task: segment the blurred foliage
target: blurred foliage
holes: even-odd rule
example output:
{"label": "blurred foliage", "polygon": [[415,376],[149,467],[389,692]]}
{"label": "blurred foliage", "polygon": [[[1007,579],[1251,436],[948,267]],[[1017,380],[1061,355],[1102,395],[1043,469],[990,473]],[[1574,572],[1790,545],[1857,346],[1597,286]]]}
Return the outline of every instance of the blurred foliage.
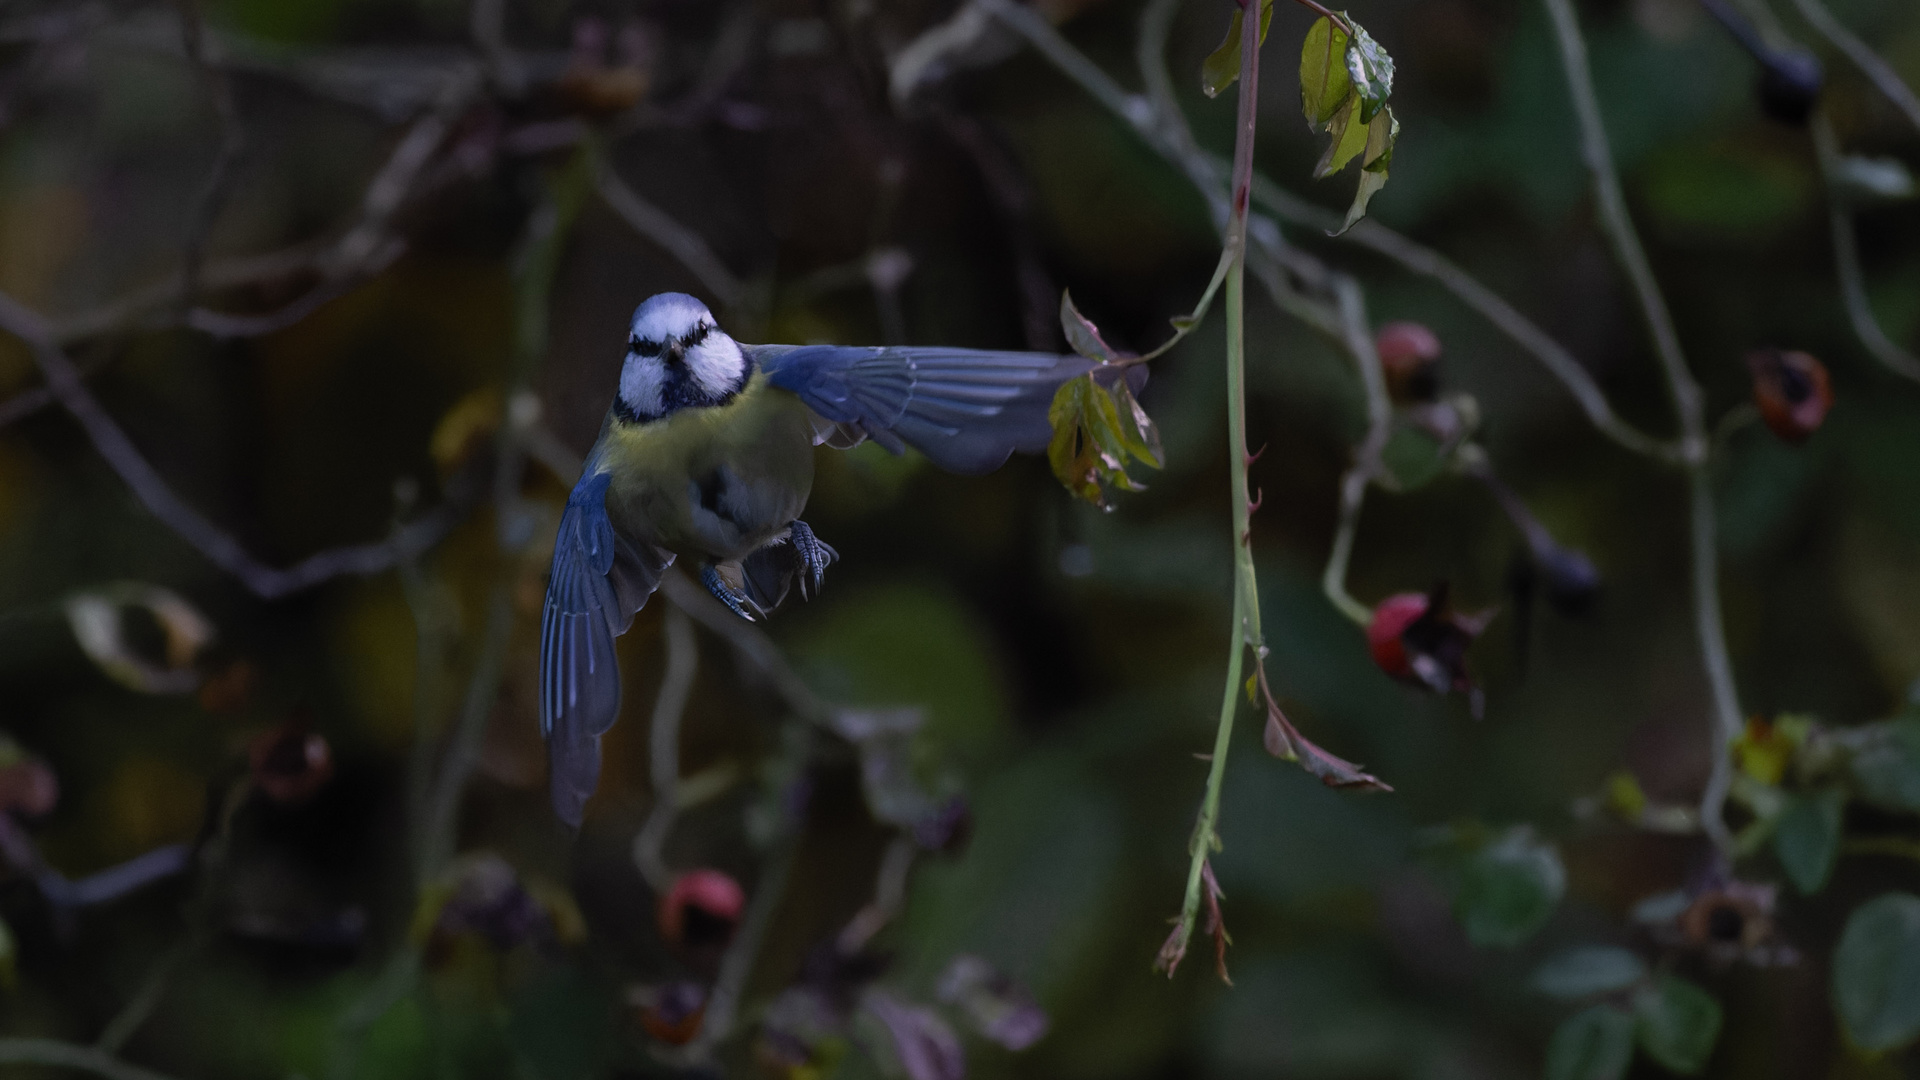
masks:
{"label": "blurred foliage", "polygon": [[[1366,422],[1357,382],[1326,341],[1258,299],[1249,305],[1249,428],[1263,504],[1253,530],[1274,694],[1303,731],[1394,784],[1393,795],[1349,796],[1258,753],[1256,724],[1237,730],[1213,861],[1234,931],[1231,990],[1194,965],[1171,984],[1148,971],[1181,872],[1226,650],[1231,551],[1219,320],[1208,319],[1154,363],[1139,402],[1157,425],[1163,470],[1104,514],[1069,498],[1037,458],[971,480],[876,450],[824,450],[809,520],[843,556],[818,599],[779,613],[770,631],[816,694],[851,706],[924,710],[905,742],[909,779],[938,797],[965,791],[972,832],[960,850],[925,855],[876,946],[884,971],[833,985],[872,1003],[845,1037],[944,1052],[925,1015],[956,956],[978,956],[1031,991],[1047,1033],[1017,1054],[949,1012],[973,1077],[1520,1077],[1897,1075],[1920,1028],[1920,718],[1920,389],[1876,365],[1853,336],[1834,281],[1818,167],[1805,135],[1760,114],[1753,62],[1688,0],[1594,0],[1581,6],[1617,162],[1715,419],[1749,400],[1748,352],[1803,348],[1830,369],[1834,410],[1798,449],[1753,424],[1729,430],[1715,480],[1728,633],[1747,710],[1818,718],[1799,742],[1742,753],[1750,876],[1792,884],[1776,898],[1712,879],[1700,841],[1572,811],[1626,770],[1637,820],[1694,800],[1710,766],[1676,477],[1602,440],[1530,357],[1431,283],[1303,227],[1286,235],[1361,277],[1371,320],[1418,319],[1445,341],[1440,384],[1478,401],[1480,443],[1555,538],[1592,556],[1606,583],[1590,615],[1516,618],[1509,573],[1526,544],[1484,489],[1433,468],[1426,436],[1403,428],[1392,454],[1407,491],[1374,496],[1358,534],[1350,587],[1364,601],[1448,581],[1462,610],[1500,609],[1472,655],[1486,716],[1392,682],[1317,588],[1350,449]],[[547,809],[534,672],[546,545],[571,479],[530,467],[511,513],[476,509],[416,567],[261,601],[151,517],[61,410],[0,403],[0,725],[17,745],[0,763],[5,812],[67,885],[184,841],[221,859],[103,904],[61,908],[31,872],[0,881],[0,1034],[93,1043],[164,968],[151,1019],[122,1034],[125,1058],[185,1080],[336,1074],[351,1036],[353,1076],[579,1077],[665,1073],[629,993],[711,973],[661,939],[631,844],[650,808],[647,723],[662,676],[662,602],[620,640],[628,697],[584,831],[566,838]],[[407,251],[279,331],[234,339],[134,318],[71,346],[96,395],[181,496],[274,565],[387,535],[491,462],[528,349],[520,261],[571,150],[500,151],[503,138],[587,116],[610,169],[707,243],[741,285],[731,303],[598,199],[586,198],[560,246],[533,399],[563,458],[589,446],[611,394],[627,315],[653,291],[698,292],[742,339],[1066,348],[1055,312],[1065,286],[1116,357],[1155,348],[1206,287],[1219,255],[1205,206],[1182,176],[1033,52],[990,37],[910,105],[888,97],[887,59],[954,5],[783,0],[507,0],[504,29],[532,81],[582,63],[576,91],[508,89],[451,119],[433,190],[398,213]],[[1366,210],[1454,259],[1565,343],[1635,424],[1665,431],[1665,388],[1595,218],[1547,20],[1525,0],[1380,0],[1352,12],[1393,56],[1393,181]],[[0,14],[0,290],[61,323],[177,272],[222,136],[205,77],[183,59],[176,6],[22,0]],[[299,298],[312,275],[231,288],[214,281],[221,261],[338,236],[423,103],[361,91],[412,84],[395,56],[470,56],[470,6],[448,0],[209,0],[200,11],[228,59],[246,139],[206,247],[208,307],[263,314]],[[681,745],[683,774],[718,777],[665,845],[671,864],[721,867],[754,893],[772,872],[742,821],[796,759],[782,701],[719,637],[706,633]],[[890,838],[864,805],[858,762],[825,754],[802,769],[811,792],[748,1008],[808,979],[808,960],[870,899]],[[449,739],[483,651],[496,586],[510,625],[454,846],[507,868],[492,896],[525,899],[525,936],[417,928],[419,898],[459,894],[455,878],[417,882],[406,826],[415,746]],[[1920,202],[1892,199],[1858,207],[1868,290],[1888,335],[1912,348],[1920,322]],[[1174,86],[1206,149],[1231,150],[1232,95],[1210,101],[1196,76],[1238,10],[1190,0],[1172,28]],[[1850,152],[1920,167],[1915,134],[1837,54],[1826,54],[1831,114]],[[1341,213],[1345,193],[1309,180],[1327,140],[1299,129],[1296,85],[1263,78],[1259,169]],[[292,723],[325,737],[331,776],[305,800],[237,799],[254,740]],[[1132,87],[1137,2],[1056,0],[1038,6],[1076,46]],[[1890,0],[1833,0],[1833,12],[1920,83],[1920,8]],[[341,1022],[391,983],[390,956],[418,942],[422,976],[351,1033]],[[1283,76],[1315,17],[1279,4],[1265,57]],[[25,348],[0,339],[0,391],[30,395],[40,382]],[[868,1055],[821,1053],[783,1076],[873,1076]],[[1625,946],[1666,958],[1653,972],[1566,952]],[[644,124],[593,111],[640,86]],[[728,1074],[772,1068],[738,1047]]]}

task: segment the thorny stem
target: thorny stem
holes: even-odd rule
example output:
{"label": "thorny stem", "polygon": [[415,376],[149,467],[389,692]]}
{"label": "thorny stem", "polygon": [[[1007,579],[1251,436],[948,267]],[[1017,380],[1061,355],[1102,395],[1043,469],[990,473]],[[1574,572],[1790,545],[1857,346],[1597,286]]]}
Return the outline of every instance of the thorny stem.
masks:
{"label": "thorny stem", "polygon": [[650,723],[649,763],[653,802],[648,818],[634,841],[633,852],[636,865],[650,886],[662,896],[672,885],[673,876],[664,860],[663,848],[681,808],[679,734],[698,668],[698,649],[691,622],[683,609],[676,605],[669,605],[665,614],[666,667]]}
{"label": "thorny stem", "polygon": [[1245,428],[1245,342],[1244,303],[1247,225],[1258,102],[1259,32],[1256,24],[1243,32],[1234,165],[1231,186],[1231,207],[1224,242],[1228,260],[1225,287],[1227,401],[1235,579],[1229,664],[1204,795],[1190,846],[1190,869],[1181,911],[1172,937],[1161,952],[1160,963],[1171,977],[1190,938],[1203,897],[1207,860],[1218,844],[1216,824],[1232,730],[1239,705],[1245,652],[1262,649],[1257,582],[1250,544],[1251,495],[1248,483],[1249,458]]}
{"label": "thorny stem", "polygon": [[1853,216],[1845,201],[1846,195],[1839,185],[1838,171],[1840,159],[1837,139],[1829,119],[1823,109],[1811,118],[1810,129],[1825,184],[1836,270],[1844,304],[1856,335],[1865,349],[1887,368],[1908,378],[1920,380],[1920,359],[1893,341],[1879,324],[1867,295],[1864,274],[1860,261]]}
{"label": "thorny stem", "polygon": [[1724,855],[1733,842],[1722,815],[1734,769],[1728,746],[1742,733],[1742,716],[1721,618],[1714,508],[1702,396],[1687,367],[1669,311],[1638,238],[1624,200],[1587,63],[1585,46],[1571,0],[1543,0],[1553,24],[1580,128],[1583,157],[1594,180],[1601,224],[1632,284],[1655,345],[1681,429],[1681,460],[1688,472],[1692,593],[1695,627],[1713,705],[1712,771],[1701,801],[1702,828]]}

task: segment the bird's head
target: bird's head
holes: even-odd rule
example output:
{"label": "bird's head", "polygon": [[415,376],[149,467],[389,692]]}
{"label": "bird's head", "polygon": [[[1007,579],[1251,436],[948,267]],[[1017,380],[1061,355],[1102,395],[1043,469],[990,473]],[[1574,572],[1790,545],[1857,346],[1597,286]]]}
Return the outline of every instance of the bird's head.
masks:
{"label": "bird's head", "polygon": [[708,407],[724,404],[743,389],[751,373],[750,362],[738,344],[720,328],[708,308],[696,298],[681,293],[663,293],[650,297],[637,308],[631,320],[628,347],[620,380],[616,411],[630,423],[657,420],[683,407]]}

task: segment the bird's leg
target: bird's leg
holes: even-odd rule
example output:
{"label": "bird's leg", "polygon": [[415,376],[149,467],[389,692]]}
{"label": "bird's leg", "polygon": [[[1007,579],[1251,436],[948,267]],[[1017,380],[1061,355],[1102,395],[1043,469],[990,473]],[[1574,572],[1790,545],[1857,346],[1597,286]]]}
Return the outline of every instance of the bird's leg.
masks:
{"label": "bird's leg", "polygon": [[830,546],[820,540],[810,527],[803,521],[796,519],[790,523],[788,540],[799,560],[799,577],[803,598],[809,598],[819,591],[826,567],[838,559],[838,553]]}
{"label": "bird's leg", "polygon": [[709,563],[704,565],[701,570],[701,581],[715,597],[738,616],[750,622],[756,621],[743,604],[741,596],[724,580],[717,567]]}

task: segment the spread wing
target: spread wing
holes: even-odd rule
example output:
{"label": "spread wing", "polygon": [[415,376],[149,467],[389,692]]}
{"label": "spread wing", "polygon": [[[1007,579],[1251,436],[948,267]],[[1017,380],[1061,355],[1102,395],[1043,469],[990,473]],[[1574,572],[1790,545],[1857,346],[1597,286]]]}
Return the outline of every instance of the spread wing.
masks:
{"label": "spread wing", "polygon": [[604,505],[609,476],[589,470],[570,495],[558,530],[543,614],[540,657],[540,717],[549,750],[550,797],[556,814],[571,826],[579,826],[585,803],[595,789],[600,768],[600,738],[618,719],[621,682],[613,644],[656,588],[665,569],[673,560],[673,554],[649,547],[642,548],[617,537]]}
{"label": "spread wing", "polygon": [[984,474],[1002,465],[1012,452],[1043,452],[1052,434],[1046,412],[1060,383],[1089,371],[1093,362],[1077,356],[927,347],[747,346],[773,386],[793,392],[818,415],[851,435],[868,437],[898,453],[905,445],[914,447],[943,469],[962,474]]}

